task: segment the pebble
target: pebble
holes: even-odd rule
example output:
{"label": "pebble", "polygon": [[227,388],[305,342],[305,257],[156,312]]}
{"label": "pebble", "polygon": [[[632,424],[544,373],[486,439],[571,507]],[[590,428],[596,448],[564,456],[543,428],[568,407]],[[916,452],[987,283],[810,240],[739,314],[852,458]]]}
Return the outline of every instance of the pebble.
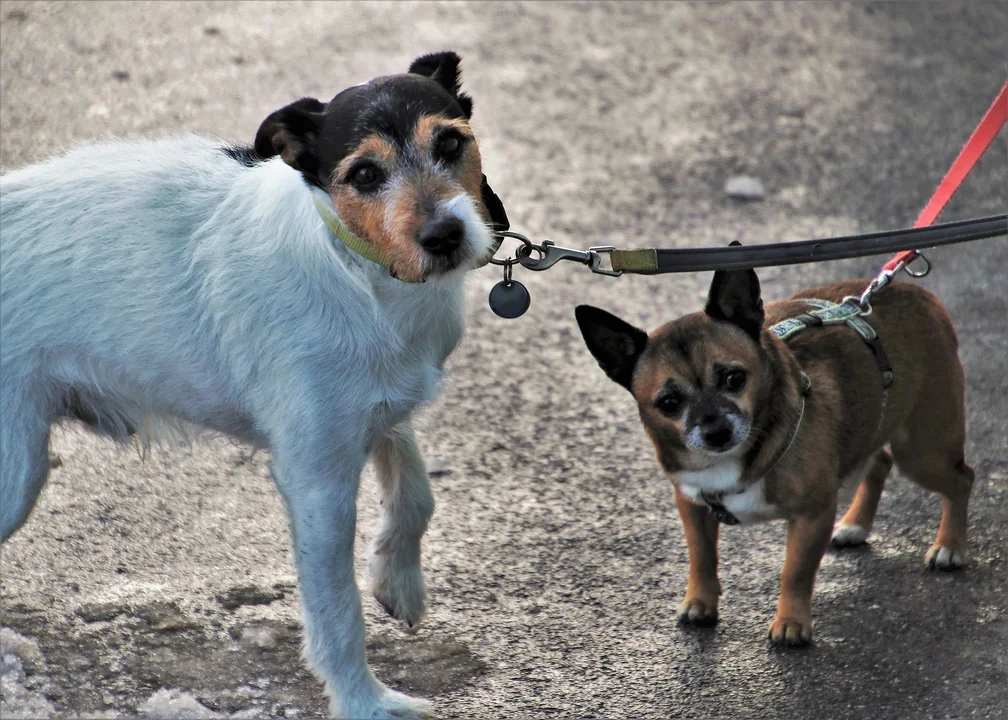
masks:
{"label": "pebble", "polygon": [[126,609],[114,603],[88,603],[82,605],[76,609],[75,613],[86,622],[110,621],[125,612]]}
{"label": "pebble", "polygon": [[189,620],[175,602],[155,602],[136,609],[132,614],[148,623],[154,631],[165,632],[196,628],[196,624]]}
{"label": "pebble", "polygon": [[14,652],[7,652],[5,647],[4,653],[0,653],[0,716],[5,720],[34,719],[32,718],[50,717],[55,713],[55,709],[44,694],[32,688],[26,674],[23,662]]}
{"label": "pebble", "polygon": [[724,190],[729,197],[737,200],[754,201],[762,200],[765,195],[764,187],[759,179],[751,176],[734,176],[725,183]]}
{"label": "pebble", "polygon": [[232,588],[216,596],[216,600],[225,608],[231,610],[243,605],[259,605],[268,604],[285,597],[285,592],[276,588],[264,588],[252,585],[246,585]]}
{"label": "pebble", "polygon": [[175,689],[161,688],[140,705],[138,709],[142,715],[151,718],[162,718],[176,720],[201,720],[205,718],[217,718],[221,716],[200,703],[192,694]]}
{"label": "pebble", "polygon": [[14,655],[21,661],[27,674],[35,674],[46,671],[46,663],[36,640],[22,635],[10,628],[4,627],[0,629],[0,656]]}
{"label": "pebble", "polygon": [[450,474],[453,472],[453,468],[446,462],[437,458],[433,458],[427,462],[426,467],[429,477],[436,477]]}
{"label": "pebble", "polygon": [[274,631],[267,627],[247,627],[242,629],[240,637],[243,642],[250,645],[261,649],[268,650],[276,648],[278,644]]}

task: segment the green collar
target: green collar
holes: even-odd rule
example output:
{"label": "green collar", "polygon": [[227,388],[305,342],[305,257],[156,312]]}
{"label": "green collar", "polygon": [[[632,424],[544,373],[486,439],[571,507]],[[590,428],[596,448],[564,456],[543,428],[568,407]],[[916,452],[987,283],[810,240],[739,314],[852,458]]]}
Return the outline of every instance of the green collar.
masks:
{"label": "green collar", "polygon": [[320,197],[318,192],[313,191],[312,198],[318,213],[331,233],[350,249],[359,255],[387,269],[391,269],[391,262],[382,254],[380,250],[350,231],[341,220],[328,200],[328,196],[324,199]]}
{"label": "green collar", "polygon": [[[328,196],[323,191],[312,188],[312,198],[315,206],[321,218],[331,233],[347,247],[358,255],[391,271],[391,261],[375,246],[350,231],[339,217]],[[491,250],[485,257],[480,260],[476,267],[482,267],[489,263],[493,256],[500,247],[503,237],[495,234]]]}

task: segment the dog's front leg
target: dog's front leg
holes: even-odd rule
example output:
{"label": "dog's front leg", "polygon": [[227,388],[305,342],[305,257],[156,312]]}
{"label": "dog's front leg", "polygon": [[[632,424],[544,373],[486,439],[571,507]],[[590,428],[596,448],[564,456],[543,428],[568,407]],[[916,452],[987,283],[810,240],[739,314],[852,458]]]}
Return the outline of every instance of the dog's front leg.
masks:
{"label": "dog's front leg", "polygon": [[353,556],[356,524],[356,495],[366,454],[348,449],[324,452],[321,458],[317,449],[302,446],[295,452],[274,451],[274,462],[271,469],[276,484],[287,505],[302,603],[306,659],[325,684],[333,715],[342,718],[416,718],[429,716],[430,704],[388,689],[377,680],[367,664],[365,654],[365,628],[359,592],[355,580]]}
{"label": "dog's front leg", "polygon": [[773,644],[795,646],[808,644],[812,638],[812,622],[811,603],[815,578],[831,536],[836,510],[834,502],[829,508],[814,516],[802,516],[789,520],[785,562],[781,577],[781,589],[776,616],[769,628],[768,637]]}
{"label": "dog's front leg", "polygon": [[374,541],[370,564],[372,593],[389,614],[412,627],[419,623],[425,613],[426,594],[420,561],[420,541],[435,507],[425,466],[419,451],[411,424],[407,421],[395,426],[380,443],[373,456],[377,476],[382,492],[383,517]]}
{"label": "dog's front leg", "polygon": [[713,513],[706,507],[693,503],[677,489],[675,495],[686,538],[689,556],[689,573],[685,597],[677,610],[680,622],[704,626],[716,624],[718,619],[718,605],[721,588],[717,573],[719,524]]}

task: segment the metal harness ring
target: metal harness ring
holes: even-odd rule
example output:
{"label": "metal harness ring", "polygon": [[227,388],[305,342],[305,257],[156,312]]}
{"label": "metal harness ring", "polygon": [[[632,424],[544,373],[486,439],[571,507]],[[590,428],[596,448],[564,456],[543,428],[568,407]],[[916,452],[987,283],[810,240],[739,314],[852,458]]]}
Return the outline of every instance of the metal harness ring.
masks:
{"label": "metal harness ring", "polygon": [[489,262],[494,265],[501,266],[510,266],[518,262],[518,253],[523,251],[527,253],[534,249],[534,244],[523,234],[511,231],[496,231],[495,234],[503,240],[503,238],[511,238],[516,239],[522,242],[524,247],[520,248],[513,257],[502,259],[491,258]]}
{"label": "metal harness ring", "polygon": [[[904,271],[913,278],[922,278],[928,275],[932,269],[932,265],[926,256],[918,252],[916,257],[904,266]],[[920,272],[915,272],[911,270],[911,266],[918,259],[922,259],[925,264],[924,270]]]}

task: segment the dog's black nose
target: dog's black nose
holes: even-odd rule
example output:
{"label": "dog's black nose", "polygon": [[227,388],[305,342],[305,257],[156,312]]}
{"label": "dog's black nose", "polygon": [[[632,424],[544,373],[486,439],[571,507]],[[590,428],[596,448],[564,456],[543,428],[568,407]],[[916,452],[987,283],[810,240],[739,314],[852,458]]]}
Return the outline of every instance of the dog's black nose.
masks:
{"label": "dog's black nose", "polygon": [[713,427],[706,429],[703,433],[703,440],[708,447],[715,448],[722,448],[728,444],[732,439],[733,435],[731,427],[727,422],[723,422]]}
{"label": "dog's black nose", "polygon": [[445,218],[428,220],[421,228],[418,240],[421,246],[428,252],[435,255],[450,255],[458,249],[462,242],[464,235],[464,226],[459,218],[449,217]]}

